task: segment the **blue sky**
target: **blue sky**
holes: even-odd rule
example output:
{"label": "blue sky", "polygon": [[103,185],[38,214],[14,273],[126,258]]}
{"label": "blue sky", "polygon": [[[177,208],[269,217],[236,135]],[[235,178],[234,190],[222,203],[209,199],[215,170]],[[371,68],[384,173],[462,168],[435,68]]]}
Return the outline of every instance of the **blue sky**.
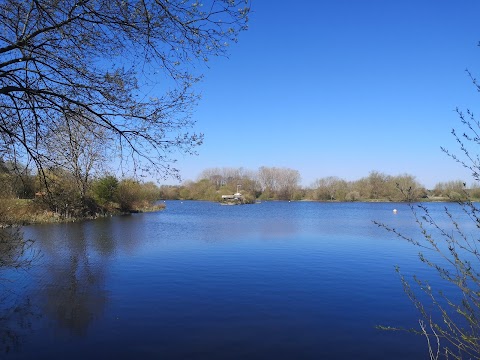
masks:
{"label": "blue sky", "polygon": [[184,180],[195,180],[203,169],[213,167],[242,167],[254,170],[261,166],[289,167],[300,171],[303,185],[310,185],[315,179],[327,176],[338,176],[347,180],[356,180],[375,170],[394,175],[405,173],[414,174],[422,184],[432,188],[437,182],[458,179],[470,180],[470,175],[440,151],[440,145],[458,151],[450,129],[462,128],[454,111],[456,107],[475,109],[480,96],[465,73],[466,68],[480,75],[480,32],[478,27],[479,1],[414,0],[392,1],[387,0],[275,1],[256,0],[253,4],[248,31],[241,34],[239,43],[231,46],[229,58],[214,59],[205,71],[205,78],[198,88],[203,97],[193,116],[197,123],[195,130],[205,134],[205,142],[198,150],[199,156],[178,156],[178,167]]}

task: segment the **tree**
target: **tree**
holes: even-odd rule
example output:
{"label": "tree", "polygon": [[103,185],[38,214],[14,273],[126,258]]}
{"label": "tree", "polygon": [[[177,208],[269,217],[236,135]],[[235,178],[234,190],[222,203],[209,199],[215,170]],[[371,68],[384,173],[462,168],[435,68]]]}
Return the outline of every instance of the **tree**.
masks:
{"label": "tree", "polygon": [[385,195],[386,185],[390,179],[390,176],[380,172],[376,171],[371,171],[367,179],[369,186],[370,190],[370,194],[369,199],[382,199]]}
{"label": "tree", "polygon": [[72,175],[74,184],[80,196],[81,207],[85,207],[87,194],[93,173],[106,161],[106,153],[105,146],[107,142],[103,128],[94,127],[90,124],[77,121],[71,117],[65,117],[62,122],[58,124],[55,131],[49,131],[41,146],[45,148],[45,153],[50,156],[45,160],[45,164],[50,168],[58,167],[66,170]]}
{"label": "tree", "polygon": [[131,178],[120,180],[116,187],[115,192],[115,199],[118,203],[121,211],[128,212],[137,212],[152,206],[155,201],[159,199],[160,195],[160,190],[153,182],[143,183]]}
{"label": "tree", "polygon": [[468,197],[465,191],[466,184],[460,180],[455,181],[441,182],[436,185],[433,191],[435,196],[445,197],[454,201],[462,200],[466,200]]}
{"label": "tree", "polygon": [[100,204],[98,205],[104,206],[114,201],[115,199],[115,193],[119,183],[116,177],[112,175],[108,175],[98,179],[93,183],[93,187],[92,191],[94,199]]}
{"label": "tree", "polygon": [[[420,231],[419,237],[408,234],[384,224],[377,224],[412,244],[420,249],[419,258],[443,286],[434,287],[427,281],[416,276],[411,279],[401,274],[397,267],[405,291],[420,313],[419,328],[410,330],[426,337],[431,359],[447,358],[456,359],[480,359],[480,259],[478,231],[480,227],[480,209],[477,204],[469,200],[468,193],[464,190],[465,184],[458,181],[440,185],[438,190],[447,193],[454,189],[459,192],[455,199],[458,205],[457,210],[445,206],[443,217],[431,213],[426,205],[410,205],[413,214]],[[465,113],[456,109],[465,132],[460,135],[453,129],[452,133],[460,149],[460,156],[441,148],[445,153],[471,172],[473,178],[476,182],[480,181],[480,164],[478,160],[478,152],[480,124],[471,111]],[[480,91],[480,87],[472,77],[475,87]]]}
{"label": "tree", "polygon": [[355,191],[351,191],[346,194],[345,199],[347,201],[357,201],[361,199],[360,194],[359,192],[354,190]]}
{"label": "tree", "polygon": [[198,178],[199,181],[204,180],[208,180],[214,185],[216,190],[218,190],[225,182],[225,180],[222,175],[222,170],[218,168],[209,168],[204,170],[200,173],[200,174]]}
{"label": "tree", "polygon": [[[202,171],[198,177],[197,186],[205,180],[209,180],[209,186],[214,187],[207,192],[203,191],[204,194],[199,196],[193,191],[190,192],[192,197],[208,200],[221,200],[221,195],[236,193],[240,184],[242,193],[245,199],[246,196],[253,201],[259,194],[259,185],[257,181],[257,173],[253,171],[242,168],[234,168],[224,167],[222,168],[209,168]],[[189,184],[192,186],[196,184]]]}
{"label": "tree", "polygon": [[347,182],[335,176],[323,177],[325,178],[318,179],[314,182],[313,186],[315,190],[314,193],[314,198],[317,200],[345,200],[347,186]]}
{"label": "tree", "polygon": [[468,193],[469,193],[470,198],[475,199],[478,201],[479,198],[480,200],[480,184],[476,183],[474,183],[469,189]]}
{"label": "tree", "polygon": [[32,198],[35,192],[35,183],[34,185],[35,178],[31,173],[28,167],[16,162],[10,162],[12,161],[5,162],[0,159],[0,197]]}
{"label": "tree", "polygon": [[407,174],[402,174],[390,178],[390,182],[392,183],[391,190],[389,195],[389,199],[393,201],[401,201],[412,202],[417,201],[421,198],[426,196],[426,191],[424,187],[416,180],[414,176]]}
{"label": "tree", "polygon": [[195,64],[207,62],[210,56],[225,55],[228,43],[235,42],[240,31],[245,30],[248,14],[248,0],[210,0],[204,4],[179,0],[57,0],[5,0],[0,3],[0,150],[0,157],[33,160],[42,175],[50,155],[41,144],[48,134],[57,132],[67,118],[91,132],[101,128],[116,145],[112,148],[129,167],[137,171],[152,171],[157,174],[178,176],[178,172],[172,165],[174,150],[194,154],[194,148],[202,143],[202,135],[190,134],[187,130],[194,124],[189,113],[198,99],[191,86],[201,79],[201,75],[195,68]]}
{"label": "tree", "polygon": [[300,177],[300,173],[296,170],[288,168],[267,167],[263,166],[258,169],[258,179],[261,190],[265,198],[274,197],[278,199],[285,200],[293,199],[295,194],[299,187]]}
{"label": "tree", "polygon": [[40,175],[38,188],[41,184],[45,185],[41,194],[44,196],[39,197],[37,201],[41,203],[58,215],[65,218],[78,217],[83,217],[89,213],[95,212],[95,208],[89,208],[86,203],[84,198],[78,188],[75,177],[71,172],[59,167],[55,167],[44,170],[43,177]]}

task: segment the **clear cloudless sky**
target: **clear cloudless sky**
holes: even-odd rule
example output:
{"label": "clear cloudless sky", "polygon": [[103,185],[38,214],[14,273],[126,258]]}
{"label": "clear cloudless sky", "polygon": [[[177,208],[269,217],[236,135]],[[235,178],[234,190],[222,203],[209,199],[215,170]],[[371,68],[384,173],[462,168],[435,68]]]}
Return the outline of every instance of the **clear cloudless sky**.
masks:
{"label": "clear cloudless sky", "polygon": [[415,175],[422,184],[430,188],[438,182],[459,179],[472,183],[470,175],[440,150],[441,145],[460,153],[450,132],[452,128],[462,130],[455,108],[476,110],[480,96],[465,72],[467,68],[475,74],[480,74],[480,27],[478,22],[480,0],[312,0],[294,1],[253,0],[248,31],[240,35],[239,43],[231,46],[228,58],[213,59],[205,71],[205,78],[198,87],[203,97],[193,115],[197,123],[194,131],[205,133],[205,142],[198,150],[199,156],[177,156],[182,178],[195,180],[203,169],[214,167],[242,167],[255,170],[262,166],[288,167],[300,171],[303,185],[310,185],[315,179],[328,176],[338,176],[347,180],[356,180],[375,170],[391,175],[407,173]]}

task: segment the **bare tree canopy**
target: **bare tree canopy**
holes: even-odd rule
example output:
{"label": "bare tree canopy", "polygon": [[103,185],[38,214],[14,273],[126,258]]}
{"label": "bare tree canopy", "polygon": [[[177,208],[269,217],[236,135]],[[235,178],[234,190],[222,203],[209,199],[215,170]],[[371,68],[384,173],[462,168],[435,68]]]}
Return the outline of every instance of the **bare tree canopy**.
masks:
{"label": "bare tree canopy", "polygon": [[202,4],[197,1],[169,0],[0,0],[0,158],[27,159],[33,160],[40,172],[48,161],[55,160],[39,145],[48,133],[55,132],[67,118],[94,132],[99,131],[112,142],[111,146],[122,158],[132,162],[136,170],[154,171],[164,176],[178,174],[171,164],[173,150],[191,153],[202,141],[202,135],[191,134],[187,131],[194,125],[189,112],[198,99],[191,86],[202,77],[194,66],[207,61],[210,56],[225,55],[228,44],[236,41],[238,33],[246,28],[249,0],[209,0]]}

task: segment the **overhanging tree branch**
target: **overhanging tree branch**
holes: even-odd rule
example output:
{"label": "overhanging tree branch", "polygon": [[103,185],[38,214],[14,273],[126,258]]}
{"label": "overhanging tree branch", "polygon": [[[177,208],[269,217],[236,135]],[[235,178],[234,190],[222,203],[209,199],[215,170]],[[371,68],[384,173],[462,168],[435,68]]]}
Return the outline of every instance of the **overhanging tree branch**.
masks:
{"label": "overhanging tree branch", "polygon": [[[111,149],[118,149],[118,153],[128,153],[134,164],[140,164],[143,158],[148,165],[147,170],[162,176],[178,173],[169,164],[173,159],[168,155],[175,151],[191,153],[202,141],[202,136],[188,133],[187,129],[193,125],[191,110],[199,98],[193,91],[193,86],[202,76],[193,65],[207,61],[209,56],[217,56],[226,54],[226,43],[237,41],[237,34],[246,28],[248,13],[248,2],[237,0],[209,0],[204,5],[177,0],[166,1],[156,0],[122,1],[118,0],[61,0],[54,2],[43,0],[0,0],[0,23],[4,30],[0,37],[0,119],[5,136],[0,136],[0,146],[14,156],[35,154],[38,168],[49,155],[40,149],[39,144],[43,138],[56,129],[64,116],[72,116],[72,120],[92,131],[99,126],[105,133]],[[146,96],[145,84],[153,96]]]}

